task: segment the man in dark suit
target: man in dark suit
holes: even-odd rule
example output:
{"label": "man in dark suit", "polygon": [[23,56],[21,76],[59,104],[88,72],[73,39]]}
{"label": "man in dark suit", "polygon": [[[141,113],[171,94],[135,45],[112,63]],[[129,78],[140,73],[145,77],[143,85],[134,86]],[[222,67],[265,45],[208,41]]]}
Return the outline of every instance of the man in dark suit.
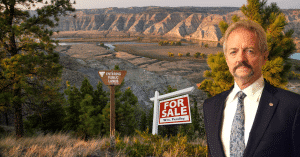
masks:
{"label": "man in dark suit", "polygon": [[235,83],[231,89],[206,100],[203,105],[204,117],[209,155],[215,157],[273,157],[300,157],[300,95],[279,88],[275,88],[263,79],[262,71],[262,67],[267,61],[268,55],[266,35],[262,27],[258,24],[252,21],[240,21],[231,25],[225,33],[224,48],[224,53],[229,70],[234,77]]}

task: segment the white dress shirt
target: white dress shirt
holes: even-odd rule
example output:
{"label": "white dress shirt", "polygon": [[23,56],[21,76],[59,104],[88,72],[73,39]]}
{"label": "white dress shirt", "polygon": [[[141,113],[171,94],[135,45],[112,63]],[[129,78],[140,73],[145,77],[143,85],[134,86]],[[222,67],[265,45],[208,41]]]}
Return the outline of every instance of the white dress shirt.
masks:
{"label": "white dress shirt", "polygon": [[243,91],[247,96],[244,98],[244,102],[245,124],[245,135],[244,133],[245,141],[245,146],[247,145],[249,134],[252,127],[257,110],[259,103],[260,98],[264,87],[264,80],[262,75],[261,77],[252,84],[246,88],[242,90],[239,87],[235,81],[234,87],[231,92],[228,96],[225,103],[225,107],[223,115],[223,120],[221,134],[221,139],[223,144],[223,148],[226,156],[229,157],[230,155],[230,141],[231,127],[236,110],[238,101],[237,94],[239,91]]}

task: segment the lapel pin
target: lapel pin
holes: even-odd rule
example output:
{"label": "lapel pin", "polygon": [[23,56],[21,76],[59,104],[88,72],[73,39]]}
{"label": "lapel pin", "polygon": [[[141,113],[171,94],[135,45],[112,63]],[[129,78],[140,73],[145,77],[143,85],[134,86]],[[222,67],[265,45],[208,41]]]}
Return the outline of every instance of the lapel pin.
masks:
{"label": "lapel pin", "polygon": [[273,103],[269,103],[269,106],[273,106]]}

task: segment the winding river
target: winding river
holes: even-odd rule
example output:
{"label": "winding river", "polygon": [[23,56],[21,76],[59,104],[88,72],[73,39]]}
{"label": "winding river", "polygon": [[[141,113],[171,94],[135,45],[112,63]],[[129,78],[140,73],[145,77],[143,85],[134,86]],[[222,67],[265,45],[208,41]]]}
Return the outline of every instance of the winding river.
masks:
{"label": "winding river", "polygon": [[[158,44],[156,43],[148,43],[132,42],[104,42],[104,45],[110,48],[108,49],[110,50],[114,50],[115,46],[113,45],[124,44]],[[73,45],[77,44],[92,43],[96,43],[94,42],[59,42],[59,45]],[[291,58],[292,59],[300,60],[300,53],[295,53],[289,57]],[[95,44],[100,45],[100,43],[98,42]]]}

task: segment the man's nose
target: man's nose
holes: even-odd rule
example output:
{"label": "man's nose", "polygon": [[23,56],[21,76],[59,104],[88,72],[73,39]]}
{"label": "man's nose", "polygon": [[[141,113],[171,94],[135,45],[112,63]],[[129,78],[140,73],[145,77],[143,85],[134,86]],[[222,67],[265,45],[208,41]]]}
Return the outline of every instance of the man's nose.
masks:
{"label": "man's nose", "polygon": [[245,53],[241,50],[240,49],[237,53],[237,61],[242,62],[242,61],[246,61],[247,59]]}

